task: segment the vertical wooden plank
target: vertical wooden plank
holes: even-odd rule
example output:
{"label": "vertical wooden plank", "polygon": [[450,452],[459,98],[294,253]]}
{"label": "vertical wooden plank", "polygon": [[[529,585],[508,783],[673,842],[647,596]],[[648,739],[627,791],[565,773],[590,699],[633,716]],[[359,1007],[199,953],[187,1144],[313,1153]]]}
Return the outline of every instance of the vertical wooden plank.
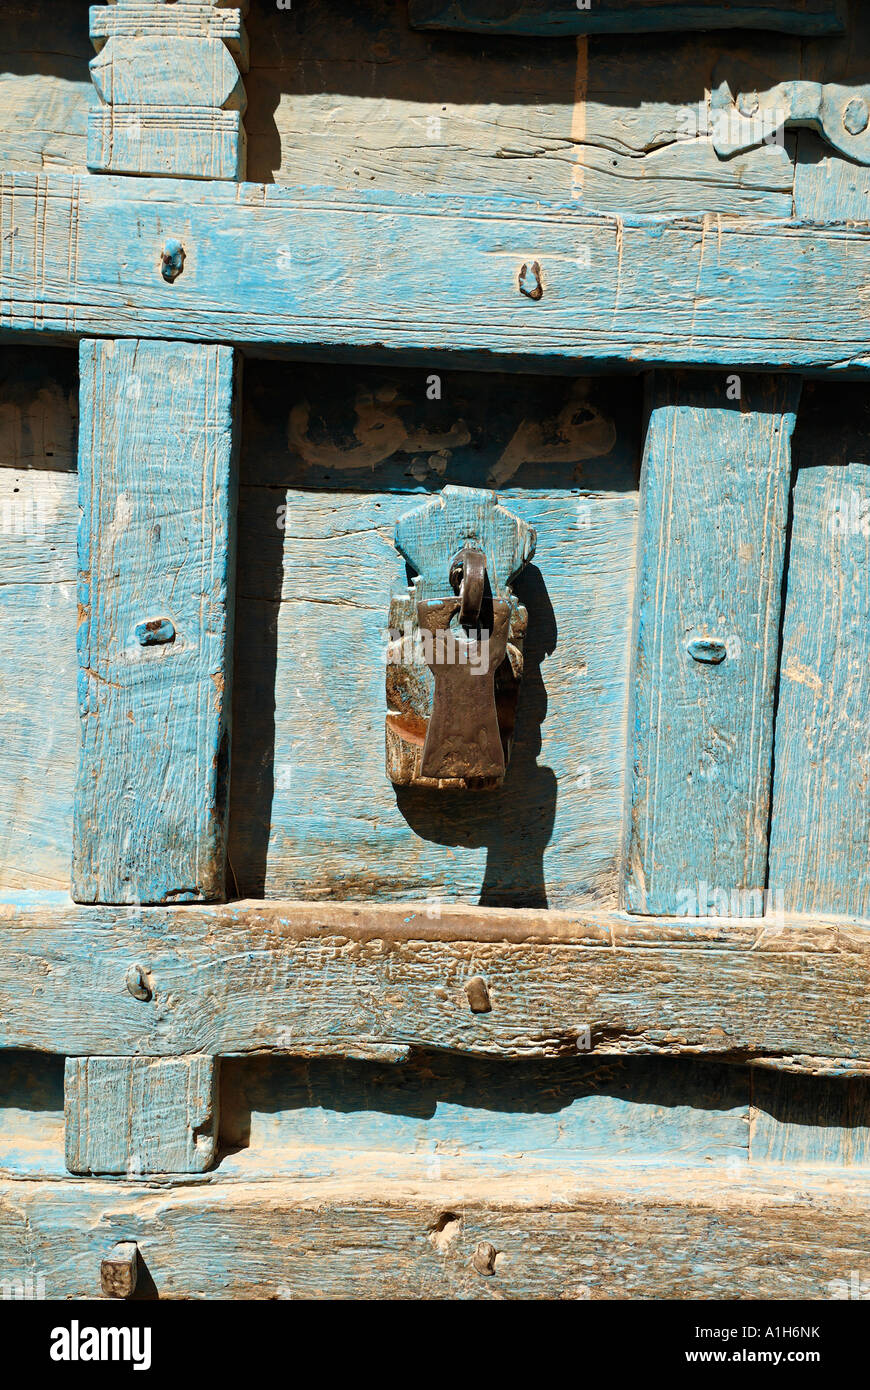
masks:
{"label": "vertical wooden plank", "polygon": [[218,1130],[218,1062],[210,1056],[195,1056],[178,1058],[70,1057],[65,1063],[64,1096],[66,1164],[70,1172],[139,1175],[163,1172],[204,1172],[212,1165],[216,1153]]}
{"label": "vertical wooden plank", "polygon": [[694,376],[673,374],[654,377],[642,478],[642,532],[638,590],[633,774],[626,899],[630,911],[682,915],[760,915],[764,909],[771,752],[782,573],[790,479],[790,442],[801,383],[788,377]]}
{"label": "vertical wooden plank", "polygon": [[79,580],[79,692],[82,738],[74,817],[73,898],[85,902],[161,904],[218,899],[224,895],[237,475],[235,413],[236,353],[228,347],[180,343],[83,340],[80,353],[81,386]]}
{"label": "vertical wooden plank", "polygon": [[870,703],[870,464],[836,460],[850,446],[866,455],[866,434],[853,429],[848,442],[836,422],[841,417],[825,412],[825,436],[811,451],[832,461],[798,469],[794,493],[794,510],[783,633],[782,663],[775,747],[775,777],[770,854],[770,883],[780,891],[787,911],[870,917],[870,745],[867,734]]}

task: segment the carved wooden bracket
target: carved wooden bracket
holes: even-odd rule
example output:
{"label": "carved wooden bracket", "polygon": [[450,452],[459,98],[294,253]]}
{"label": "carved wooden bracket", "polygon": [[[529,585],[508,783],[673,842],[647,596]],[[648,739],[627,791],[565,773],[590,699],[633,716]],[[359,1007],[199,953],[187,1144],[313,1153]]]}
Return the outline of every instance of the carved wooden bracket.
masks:
{"label": "carved wooden bracket", "polygon": [[242,118],[247,101],[240,73],[248,69],[248,45],[241,14],[248,0],[223,7],[220,0],[187,0],[170,6],[155,0],[116,0],[108,6],[91,8],[91,37],[98,54],[90,64],[92,79],[100,104],[90,111],[88,126],[88,167],[93,171],[213,179],[243,179],[245,171],[245,136]]}

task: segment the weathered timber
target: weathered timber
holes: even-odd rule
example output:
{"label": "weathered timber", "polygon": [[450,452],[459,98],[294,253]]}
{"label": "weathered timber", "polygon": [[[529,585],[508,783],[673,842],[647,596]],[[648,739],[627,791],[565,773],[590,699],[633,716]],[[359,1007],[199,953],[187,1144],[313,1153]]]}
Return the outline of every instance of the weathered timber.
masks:
{"label": "weathered timber", "polygon": [[867,447],[868,406],[837,390],[832,395],[811,393],[795,439],[798,466],[795,482],[776,727],[774,789],[770,851],[770,884],[780,895],[787,911],[834,912],[865,919],[870,913],[870,811],[868,747],[868,707],[870,696],[870,459]]}
{"label": "weathered timber", "polygon": [[[234,741],[229,855],[238,896],[456,899],[505,906],[558,906],[582,901],[617,904],[621,852],[631,606],[634,580],[641,395],[636,383],[449,372],[434,382],[426,371],[259,362],[246,364],[241,472],[235,672],[237,707],[261,712],[236,722]],[[506,786],[484,797],[436,798],[394,793],[383,771],[384,656],[390,595],[406,584],[406,568],[392,542],[396,520],[447,484],[497,489],[507,508],[538,530],[538,553],[516,588],[530,616],[514,747]]]}
{"label": "weathered timber", "polygon": [[[866,220],[870,215],[870,168],[858,164],[845,154],[834,151],[817,133],[803,129],[798,136],[794,195],[796,217],[819,222]],[[851,0],[847,32],[840,37],[804,41],[800,68],[781,74],[780,80],[799,75],[804,79],[858,88],[867,83],[870,58],[870,10],[859,0]]]}
{"label": "weathered timber", "polygon": [[172,41],[188,39],[205,39],[224,42],[236,58],[242,71],[246,71],[249,61],[248,40],[242,16],[248,9],[247,0],[240,0],[227,6],[217,5],[208,0],[197,3],[193,0],[168,5],[159,0],[127,0],[119,5],[112,0],[108,0],[108,5],[90,5],[90,32],[94,46],[98,51],[112,38],[131,39],[145,38]]}
{"label": "weathered timber", "polygon": [[[108,1246],[120,1240],[136,1241],[140,1257],[139,1286],[162,1298],[365,1298],[728,1299],[848,1299],[848,1276],[866,1247],[867,1183],[802,1173],[800,1183],[776,1169],[748,1177],[710,1166],[661,1172],[649,1166],[610,1164],[525,1178],[521,1172],[500,1179],[495,1192],[491,1177],[427,1181],[355,1171],[331,1181],[278,1180],[264,1183],[193,1182],[164,1191],[86,1179],[74,1184],[13,1180],[0,1183],[0,1239],[5,1274],[23,1279],[45,1270],[47,1298],[97,1297],[100,1289],[100,1265]],[[483,1278],[472,1262],[481,1242],[495,1248],[494,1275]]]}
{"label": "weathered timber", "polygon": [[219,898],[224,896],[235,540],[237,419],[234,409],[238,364],[232,349],[192,344],[132,341],[82,342],[80,458],[81,518],[79,538],[79,700],[83,737],[74,815],[73,897],[90,902],[169,902]]}
{"label": "weathered timber", "polygon": [[6,888],[68,889],[73,791],[78,744],[75,694],[76,562],[77,482],[75,471],[75,355],[70,350],[27,349],[23,352],[0,348],[0,530],[2,534],[2,583],[0,587],[0,645],[15,657],[0,667],[0,704],[4,712],[3,738],[0,742],[0,884]]}
{"label": "weathered timber", "polygon": [[115,106],[92,110],[88,124],[88,165],[91,170],[135,174],[143,169],[153,176],[175,176],[235,180],[244,174],[244,129],[240,111],[185,107]]}
{"label": "weathered timber", "polygon": [[780,599],[791,471],[790,445],[801,382],[793,378],[719,377],[655,377],[650,390],[650,414],[641,482],[642,536],[637,601],[637,637],[633,767],[626,901],[632,911],[677,914],[764,915],[774,696],[778,660]]}
{"label": "weathered timber", "polygon": [[[741,1058],[812,1053],[820,1057],[870,1059],[870,1027],[866,1007],[870,938],[866,928],[821,920],[665,921],[628,916],[466,908],[398,904],[379,907],[302,903],[112,909],[44,904],[38,897],[0,908],[0,1046],[99,1055],[175,1056],[275,1050],[304,1055],[396,1044],[519,1057],[574,1056],[590,1041],[594,1054],[705,1052]],[[483,1014],[471,1011],[464,984],[475,975],[485,980],[492,1008]],[[147,972],[151,1000],[135,999],[125,984],[132,964]]]}
{"label": "weathered timber", "polygon": [[749,1133],[749,1154],[751,1161],[815,1167],[833,1163],[845,1169],[870,1168],[870,1079],[867,1075],[827,1077],[822,1084],[804,1075],[752,1067],[752,1108]]}
{"label": "weathered timber", "polygon": [[218,1126],[217,1061],[207,1056],[162,1058],[89,1056],[67,1057],[65,1069],[65,1143],[67,1168],[74,1173],[145,1175],[166,1172],[201,1172],[210,1167],[216,1155]]}
{"label": "weathered timber", "polygon": [[561,0],[515,0],[511,3],[493,5],[491,0],[410,0],[410,19],[415,26],[461,30],[489,34],[514,34],[534,36],[555,36],[577,34],[612,34],[740,28],[810,35],[840,34],[845,30],[846,0],[741,0],[724,3],[683,0],[608,0],[581,8]]}
{"label": "weathered timber", "polygon": [[[716,159],[707,129],[705,93],[748,64],[750,86],[763,91],[800,69],[799,36],[768,33],[762,51],[748,47],[741,32],[641,34],[583,44],[504,37],[495,45],[480,37],[410,28],[404,8],[388,0],[306,0],[304,26],[274,5],[257,5],[250,15],[253,60],[247,117],[247,178],[295,186],[365,188],[553,198],[580,197],[586,209],[674,214],[737,214],[788,218],[792,211],[792,150],[775,145],[724,161]],[[78,0],[34,0],[25,12],[4,13],[0,31],[0,99],[0,169],[86,168],[85,132],[92,96],[87,67],[87,35]],[[151,8],[152,37],[174,51],[185,36],[202,39],[205,31],[190,24],[191,5]],[[143,7],[113,41],[143,41]],[[424,66],[428,80],[423,91],[415,76]],[[119,141],[125,135],[120,117],[114,123]]]}
{"label": "weathered timber", "polygon": [[244,89],[236,62],[223,40],[209,31],[217,12],[211,5],[185,4],[175,9],[190,23],[200,20],[203,36],[190,36],[183,24],[175,34],[165,30],[166,6],[156,0],[137,0],[114,11],[122,20],[108,37],[98,8],[92,7],[92,34],[99,52],[89,66],[100,105],[90,112],[88,127],[88,167],[93,171],[200,178],[239,179],[245,172]]}
{"label": "weathered timber", "polygon": [[[221,1060],[219,1161],[213,1171],[222,1180],[280,1175],[323,1178],[357,1160],[388,1175],[392,1164],[423,1178],[460,1175],[471,1160],[477,1172],[509,1173],[522,1158],[524,1172],[558,1167],[571,1172],[578,1164],[605,1160],[721,1166],[747,1163],[750,1080],[748,1068],[708,1057],[577,1057],[523,1060],[409,1049],[403,1058],[248,1056]],[[63,1058],[46,1053],[0,1050],[0,1174],[8,1176],[56,1176],[64,1174]],[[785,1119],[795,1108],[779,1107]]]}
{"label": "weathered timber", "polygon": [[[240,343],[248,348],[382,354],[389,349],[436,363],[460,354],[471,363],[566,368],[668,364],[787,367],[813,372],[870,369],[870,335],[857,308],[868,296],[870,228],[862,226],[809,227],[802,224],[594,216],[560,204],[312,193],[256,185],[0,174],[0,333],[167,336]],[[170,284],[161,274],[161,254],[168,238],[182,242],[185,270]],[[542,297],[532,298],[520,283],[522,268],[538,262]]]}

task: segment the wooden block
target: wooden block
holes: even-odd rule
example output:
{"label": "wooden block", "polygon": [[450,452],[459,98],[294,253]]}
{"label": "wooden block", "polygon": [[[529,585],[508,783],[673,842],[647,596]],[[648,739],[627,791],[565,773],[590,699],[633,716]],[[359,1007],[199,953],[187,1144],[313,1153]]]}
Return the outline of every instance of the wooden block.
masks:
{"label": "wooden block", "polygon": [[827,412],[812,454],[821,461],[799,468],[794,487],[793,518],[784,623],[775,751],[775,781],[770,850],[770,884],[781,893],[787,911],[842,914],[860,918],[870,918],[870,798],[868,794],[868,710],[870,706],[870,463],[848,462],[847,449],[867,457],[865,422],[846,435],[837,406],[833,417]]}
{"label": "wooden block", "polygon": [[117,37],[109,39],[89,65],[93,86],[105,105],[170,108],[181,106],[244,109],[244,86],[237,66],[225,45],[214,39],[182,38],[138,38]]}
{"label": "wooden block", "polygon": [[82,741],[74,819],[73,897],[83,901],[164,903],[218,898],[224,895],[236,493],[235,355],[231,349],[185,343],[86,341],[81,344],[79,689]]}
{"label": "wooden block", "polygon": [[158,0],[126,0],[121,4],[112,4],[107,5],[91,5],[90,10],[90,34],[95,49],[100,50],[107,40],[114,37],[129,38],[206,38],[223,41],[235,58],[241,71],[247,71],[250,57],[248,38],[239,6],[218,7],[207,0],[186,0],[166,5]]}
{"label": "wooden block", "polygon": [[188,178],[238,180],[244,177],[246,146],[241,111],[179,105],[165,108],[153,106],[115,107],[103,106],[90,110],[88,117],[88,166],[92,171]]}
{"label": "wooden block", "polygon": [[[801,385],[797,379],[723,377],[654,379],[642,479],[642,539],[638,595],[633,777],[626,900],[630,911],[685,915],[757,916],[764,911],[774,694],[777,670],[780,599],[791,468],[790,440]],[[725,391],[739,381],[741,398],[730,402]]]}
{"label": "wooden block", "polygon": [[141,1175],[164,1172],[206,1172],[216,1156],[218,1125],[217,1060],[199,1055],[169,1059],[141,1057],[67,1057],[65,1068],[64,1089],[66,1164],[70,1172]]}
{"label": "wooden block", "polygon": [[[411,361],[475,365],[582,371],[584,366],[671,364],[866,373],[870,367],[870,334],[865,316],[855,312],[870,275],[870,229],[866,225],[821,227],[740,219],[710,221],[593,215],[564,204],[354,193],[200,182],[26,174],[0,174],[0,334],[189,337],[275,351],[352,350],[367,358],[404,351]],[[183,278],[170,287],[159,276],[161,246],[183,228],[189,261]],[[544,294],[536,301],[520,285],[520,271],[539,262]]]}
{"label": "wooden block", "polygon": [[410,22],[417,27],[456,29],[475,32],[550,36],[573,34],[650,32],[747,28],[803,34],[834,34],[844,31],[846,12],[844,0],[746,0],[729,3],[694,3],[690,0],[608,0],[582,8],[559,0],[515,0],[511,3],[493,5],[490,0],[410,0]]}

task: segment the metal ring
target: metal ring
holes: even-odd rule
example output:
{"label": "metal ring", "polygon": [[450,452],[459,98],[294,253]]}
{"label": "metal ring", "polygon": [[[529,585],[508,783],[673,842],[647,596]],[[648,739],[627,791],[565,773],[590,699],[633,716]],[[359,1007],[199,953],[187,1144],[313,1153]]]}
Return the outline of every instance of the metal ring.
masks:
{"label": "metal ring", "polygon": [[459,620],[461,625],[466,628],[475,628],[479,626],[480,614],[485,590],[486,568],[486,557],[483,551],[467,544],[453,561],[451,567],[451,582],[456,589],[457,580],[460,601]]}

